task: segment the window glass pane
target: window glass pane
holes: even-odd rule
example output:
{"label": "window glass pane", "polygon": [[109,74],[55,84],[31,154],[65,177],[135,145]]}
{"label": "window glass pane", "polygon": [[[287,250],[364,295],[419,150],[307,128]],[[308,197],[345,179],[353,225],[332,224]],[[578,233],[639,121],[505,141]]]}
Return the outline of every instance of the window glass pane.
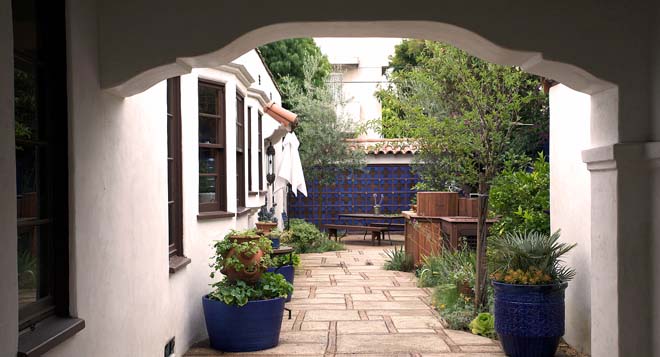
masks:
{"label": "window glass pane", "polygon": [[212,87],[200,85],[199,88],[199,112],[201,113],[217,115],[218,113],[217,99],[218,97],[218,90]]}
{"label": "window glass pane", "polygon": [[39,217],[39,209],[38,179],[39,175],[38,166],[38,151],[34,146],[28,145],[24,145],[16,150],[16,169],[17,191],[17,216],[18,220],[35,219]]}
{"label": "window glass pane", "polygon": [[199,176],[199,204],[216,202],[216,176]]}
{"label": "window glass pane", "polygon": [[14,73],[15,83],[15,134],[17,140],[39,140],[37,113],[37,96],[36,87],[37,89],[36,77],[34,73],[34,68],[25,64],[19,68],[17,67],[23,63],[18,59]]}
{"label": "window glass pane", "polygon": [[199,148],[199,173],[215,173],[217,165],[215,160],[214,149]]}
{"label": "window glass pane", "polygon": [[48,248],[45,242],[42,242],[46,239],[39,234],[44,230],[39,226],[18,226],[18,253],[17,258],[19,297],[19,308],[38,300],[49,295],[49,289],[46,279],[42,279],[44,274],[44,268],[48,266],[47,262],[42,260],[49,256],[45,253]]}
{"label": "window glass pane", "polygon": [[175,212],[174,205],[175,204],[172,203],[168,204],[168,224],[169,238],[168,242],[170,246],[174,244],[175,231],[174,233],[175,227]]}
{"label": "window glass pane", "polygon": [[214,118],[209,118],[199,117],[199,143],[217,143],[217,120]]}

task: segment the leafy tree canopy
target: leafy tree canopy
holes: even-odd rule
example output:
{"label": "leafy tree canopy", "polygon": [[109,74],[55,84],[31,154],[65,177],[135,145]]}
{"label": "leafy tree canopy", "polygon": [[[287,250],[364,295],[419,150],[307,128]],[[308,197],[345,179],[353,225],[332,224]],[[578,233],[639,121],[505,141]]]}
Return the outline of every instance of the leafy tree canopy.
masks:
{"label": "leafy tree canopy", "polygon": [[[299,87],[303,87],[303,83],[305,80],[305,75],[303,71],[303,65],[306,58],[318,56],[320,60],[315,72],[311,75],[311,82],[315,85],[321,85],[325,83],[331,70],[331,66],[326,56],[323,56],[319,48],[311,38],[295,38],[275,42],[259,47],[260,52],[264,58],[278,85],[282,86],[285,78],[296,83]],[[283,99],[284,106],[290,109],[292,104],[289,99],[286,92]]]}
{"label": "leafy tree canopy", "polygon": [[389,75],[390,87],[376,93],[383,107],[380,130],[384,137],[401,137],[418,138],[421,150],[417,158],[416,169],[429,187],[434,189],[461,188],[465,185],[474,186],[478,183],[478,172],[486,167],[497,172],[502,168],[504,159],[519,155],[534,156],[546,145],[548,136],[548,98],[539,89],[540,79],[516,68],[490,64],[454,47],[431,41],[415,40],[406,40],[396,47],[395,55],[390,61],[395,70]]}
{"label": "leafy tree canopy", "polygon": [[364,164],[364,153],[359,150],[352,150],[345,140],[354,136],[355,129],[347,118],[338,116],[336,108],[341,105],[340,98],[341,89],[334,86],[330,86],[324,82],[318,83],[315,79],[325,61],[321,55],[304,56],[301,68],[302,75],[302,83],[296,78],[288,76],[284,77],[282,88],[290,100],[291,108],[298,116],[298,125],[295,130],[301,143],[299,151],[306,178],[311,182],[316,181],[320,184],[326,185],[334,182],[337,175],[352,170],[361,168]]}

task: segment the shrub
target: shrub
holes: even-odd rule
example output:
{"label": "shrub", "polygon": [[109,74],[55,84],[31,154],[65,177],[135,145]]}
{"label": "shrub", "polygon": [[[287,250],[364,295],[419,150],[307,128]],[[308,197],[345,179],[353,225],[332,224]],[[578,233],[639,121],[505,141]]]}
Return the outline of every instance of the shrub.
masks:
{"label": "shrub", "polygon": [[465,241],[461,244],[461,248],[453,252],[449,250],[444,250],[438,255],[424,257],[422,261],[422,266],[419,272],[419,285],[423,287],[430,287],[442,284],[454,284],[468,281],[470,286],[474,286],[475,274],[475,264],[476,258],[475,253],[471,251]]}
{"label": "shrub", "polygon": [[550,204],[550,189],[549,164],[542,153],[530,166],[529,159],[523,160],[526,162],[521,170],[519,165],[509,161],[501,174],[494,179],[489,196],[489,202],[491,210],[500,220],[490,228],[490,233],[499,236],[509,232],[520,232],[533,230],[544,233],[550,234],[550,218],[549,214]]}
{"label": "shrub", "polygon": [[296,219],[292,218],[289,222],[289,232],[281,236],[281,240],[294,247],[297,252],[302,253],[316,253],[329,251],[342,250],[343,246],[341,243],[330,240],[324,233],[320,232],[316,226],[301,219]]}
{"label": "shrub", "polygon": [[414,270],[414,263],[412,257],[404,251],[403,246],[401,249],[397,249],[395,246],[394,250],[389,250],[385,252],[388,257],[385,263],[384,268],[387,270],[393,270],[407,272]]}
{"label": "shrub", "polygon": [[433,301],[436,308],[450,329],[461,330],[468,330],[470,322],[473,320],[476,314],[475,312],[472,298],[459,293],[455,284],[443,284],[436,287],[433,297]]}
{"label": "shrub", "polygon": [[523,233],[517,232],[508,233],[501,237],[492,241],[491,268],[492,273],[491,278],[497,281],[514,284],[527,284],[531,285],[564,282],[571,280],[575,275],[574,269],[563,266],[561,257],[575,247],[576,244],[559,243],[560,232],[558,231],[551,235],[532,231]]}

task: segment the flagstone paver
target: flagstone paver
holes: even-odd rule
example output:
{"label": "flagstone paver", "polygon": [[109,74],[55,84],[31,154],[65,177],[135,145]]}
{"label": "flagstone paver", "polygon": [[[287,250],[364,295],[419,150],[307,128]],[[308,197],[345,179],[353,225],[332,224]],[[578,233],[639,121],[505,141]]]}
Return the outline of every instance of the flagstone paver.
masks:
{"label": "flagstone paver", "polygon": [[[492,340],[461,331],[445,330],[436,311],[429,305],[431,290],[418,288],[414,274],[383,270],[383,264],[387,258],[385,251],[393,248],[387,245],[371,246],[359,236],[344,237],[347,250],[338,252],[302,254],[302,267],[296,271],[293,299],[286,306],[292,310],[292,318],[283,320],[280,344],[273,349],[247,353],[223,353],[210,349],[207,342],[203,342],[190,349],[185,356],[214,356],[320,356],[329,357],[356,356],[360,357],[379,356],[405,356],[409,357],[432,356],[456,357],[479,356],[504,356],[499,345]],[[402,237],[393,235],[396,241],[401,242]]]}

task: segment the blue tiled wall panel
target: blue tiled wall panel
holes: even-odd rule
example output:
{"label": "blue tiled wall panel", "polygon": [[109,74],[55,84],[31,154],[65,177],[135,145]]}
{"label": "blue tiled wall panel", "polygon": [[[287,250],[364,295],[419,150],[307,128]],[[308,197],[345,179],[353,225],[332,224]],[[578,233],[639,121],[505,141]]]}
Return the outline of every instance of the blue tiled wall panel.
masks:
{"label": "blue tiled wall panel", "polygon": [[307,182],[308,198],[301,195],[297,197],[289,196],[289,218],[301,218],[316,225],[336,223],[349,224],[362,224],[363,222],[343,219],[340,223],[337,215],[341,213],[358,213],[373,212],[373,194],[384,195],[381,212],[386,213],[396,213],[409,209],[409,205],[416,192],[412,190],[413,185],[418,182],[418,177],[411,172],[410,165],[368,165],[364,170],[338,176],[335,183],[321,187],[320,192],[317,182]]}

